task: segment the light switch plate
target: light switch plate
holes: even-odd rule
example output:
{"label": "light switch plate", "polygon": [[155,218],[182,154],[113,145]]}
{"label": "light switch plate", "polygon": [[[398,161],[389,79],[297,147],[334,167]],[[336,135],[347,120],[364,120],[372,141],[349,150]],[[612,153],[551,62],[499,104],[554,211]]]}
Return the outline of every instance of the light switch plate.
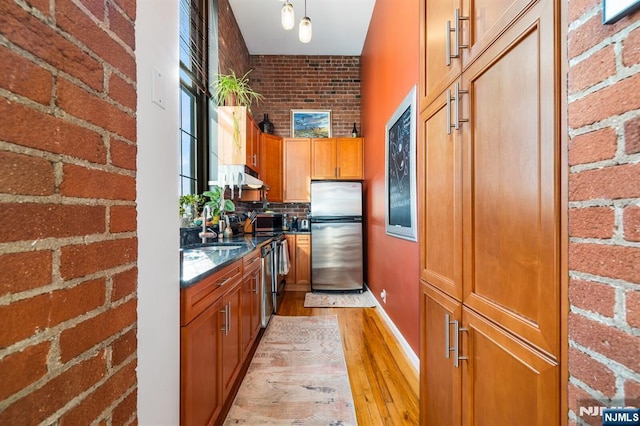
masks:
{"label": "light switch plate", "polygon": [[163,109],[165,109],[165,102],[166,102],[164,78],[163,73],[155,67],[153,67],[152,82],[152,101]]}

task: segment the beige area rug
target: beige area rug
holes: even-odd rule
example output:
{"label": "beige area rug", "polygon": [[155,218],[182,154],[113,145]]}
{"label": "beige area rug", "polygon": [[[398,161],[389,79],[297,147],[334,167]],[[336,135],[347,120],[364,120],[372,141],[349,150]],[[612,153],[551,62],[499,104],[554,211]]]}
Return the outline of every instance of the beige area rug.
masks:
{"label": "beige area rug", "polygon": [[272,317],[259,344],[224,424],[229,425],[241,424],[246,425],[268,424],[273,425],[357,425],[352,395],[341,340],[337,316],[290,317],[277,315]]}
{"label": "beige area rug", "polygon": [[362,293],[306,293],[305,298],[304,307],[310,308],[317,307],[375,307],[376,305],[375,301],[369,291],[365,291]]}

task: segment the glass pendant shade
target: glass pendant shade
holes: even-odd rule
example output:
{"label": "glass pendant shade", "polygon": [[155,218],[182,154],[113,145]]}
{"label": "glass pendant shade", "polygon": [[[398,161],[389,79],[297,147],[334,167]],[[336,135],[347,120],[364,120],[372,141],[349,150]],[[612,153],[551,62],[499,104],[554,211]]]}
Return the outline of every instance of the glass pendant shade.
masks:
{"label": "glass pendant shade", "polygon": [[310,43],[312,36],[312,26],[310,18],[305,16],[300,22],[299,27],[299,38],[300,42],[305,43]]}
{"label": "glass pendant shade", "polygon": [[295,19],[293,5],[287,0],[283,6],[281,12],[281,19],[282,27],[286,30],[291,30],[295,25]]}

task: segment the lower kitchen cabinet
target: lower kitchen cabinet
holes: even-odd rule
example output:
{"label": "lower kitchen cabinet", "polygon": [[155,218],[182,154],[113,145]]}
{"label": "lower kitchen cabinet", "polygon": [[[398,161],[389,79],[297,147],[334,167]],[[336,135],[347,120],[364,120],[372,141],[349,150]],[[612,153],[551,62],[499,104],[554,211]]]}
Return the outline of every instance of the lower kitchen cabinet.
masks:
{"label": "lower kitchen cabinet", "polygon": [[432,426],[443,425],[503,425],[512,424],[538,426],[558,424],[560,414],[558,382],[560,371],[557,362],[481,315],[466,307],[428,283],[421,282],[421,360],[421,423]]}
{"label": "lower kitchen cabinet", "polygon": [[256,250],[253,254],[246,256],[243,260],[244,268],[242,288],[242,345],[243,359],[247,357],[260,330],[261,326],[261,262],[260,251]]}
{"label": "lower kitchen cabinet", "polygon": [[181,425],[186,426],[195,425],[199,426],[208,424],[210,420],[216,418],[220,413],[223,400],[219,377],[221,343],[220,338],[220,311],[223,303],[219,301],[212,304],[202,313],[187,325],[181,328]]}
{"label": "lower kitchen cabinet", "polygon": [[288,246],[290,261],[289,273],[286,277],[287,283],[285,289],[289,291],[310,291],[311,265],[310,251],[311,247],[311,234],[287,234],[286,237]]}
{"label": "lower kitchen cabinet", "polygon": [[222,355],[221,363],[222,389],[224,395],[228,394],[233,386],[242,364],[242,358],[243,350],[241,342],[242,338],[241,319],[241,307],[242,287],[238,281],[222,298],[222,308],[220,312],[223,316],[221,325]]}
{"label": "lower kitchen cabinet", "polygon": [[258,249],[188,288],[181,289],[181,426],[215,424],[233,389],[240,377],[239,373],[252,348],[260,330],[260,286],[261,282],[260,265],[260,250]]}

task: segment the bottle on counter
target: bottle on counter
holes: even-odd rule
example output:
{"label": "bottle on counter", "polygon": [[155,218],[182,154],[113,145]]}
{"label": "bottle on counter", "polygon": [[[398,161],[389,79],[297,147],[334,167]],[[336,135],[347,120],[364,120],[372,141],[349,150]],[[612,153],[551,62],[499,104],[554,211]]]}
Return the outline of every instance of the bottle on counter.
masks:
{"label": "bottle on counter", "polygon": [[354,138],[358,136],[357,127],[356,128],[356,124],[354,121],[352,132],[352,137]]}

